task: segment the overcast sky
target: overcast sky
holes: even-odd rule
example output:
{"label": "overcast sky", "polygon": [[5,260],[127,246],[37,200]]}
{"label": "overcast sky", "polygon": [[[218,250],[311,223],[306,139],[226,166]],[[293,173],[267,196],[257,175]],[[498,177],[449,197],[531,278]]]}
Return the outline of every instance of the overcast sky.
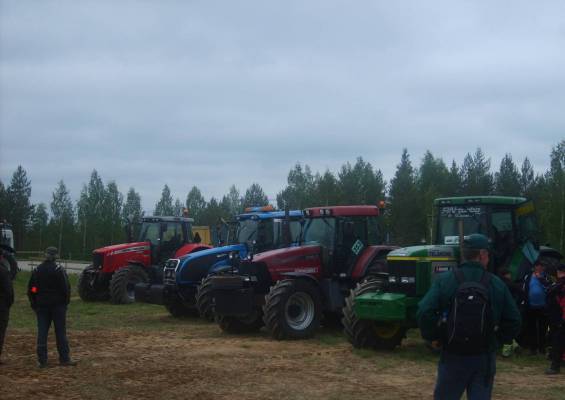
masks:
{"label": "overcast sky", "polygon": [[272,200],[285,185],[288,172],[296,162],[308,163],[314,171],[337,170],[345,162],[361,156],[382,171],[388,181],[393,176],[403,148],[407,148],[416,167],[427,149],[450,164],[452,158],[461,163],[465,155],[480,146],[497,170],[502,156],[509,151],[519,166],[527,155],[538,173],[548,169],[550,149],[565,138],[565,1],[321,1],[13,1],[0,0],[0,179],[7,186],[16,167],[22,164],[32,182],[32,201],[49,203],[58,181],[63,179],[75,201],[93,169],[97,169],[105,183],[114,179],[123,193],[133,186],[141,195],[144,208],[151,213],[165,183],[183,202],[191,186],[198,185],[206,198],[223,196],[233,183],[243,192],[253,182],[258,182]]}

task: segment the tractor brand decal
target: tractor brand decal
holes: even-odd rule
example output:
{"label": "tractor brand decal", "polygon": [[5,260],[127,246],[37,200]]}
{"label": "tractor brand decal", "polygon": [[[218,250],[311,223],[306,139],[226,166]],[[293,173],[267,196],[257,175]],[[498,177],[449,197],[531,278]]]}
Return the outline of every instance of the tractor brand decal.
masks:
{"label": "tractor brand decal", "polygon": [[464,207],[450,206],[441,208],[441,216],[449,218],[468,218],[480,215],[482,214],[482,207]]}
{"label": "tractor brand decal", "polygon": [[114,255],[132,252],[140,252],[145,250],[149,250],[149,246],[139,246],[135,247],[129,248],[113,251],[115,252],[111,252],[110,255]]}
{"label": "tractor brand decal", "polygon": [[434,267],[434,273],[440,273],[449,271],[452,268],[449,266],[439,266],[439,265]]}
{"label": "tractor brand decal", "polygon": [[356,255],[357,255],[361,252],[364,247],[364,245],[362,241],[358,239],[353,245],[351,249],[352,252]]}
{"label": "tractor brand decal", "polygon": [[317,268],[309,267],[305,267],[307,268],[298,268],[293,271],[293,272],[304,273],[308,274],[309,273],[315,273],[317,272]]}
{"label": "tractor brand decal", "polygon": [[430,249],[428,252],[429,257],[448,257],[452,255],[451,251],[442,249]]}

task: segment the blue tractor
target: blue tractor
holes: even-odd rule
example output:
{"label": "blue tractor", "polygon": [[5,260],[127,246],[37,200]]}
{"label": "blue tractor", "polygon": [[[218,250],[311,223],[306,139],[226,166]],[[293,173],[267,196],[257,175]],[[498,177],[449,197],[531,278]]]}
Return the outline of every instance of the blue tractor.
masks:
{"label": "blue tractor", "polygon": [[213,319],[212,304],[207,277],[232,269],[235,265],[235,259],[246,259],[250,253],[260,253],[269,250],[291,246],[299,240],[301,228],[302,211],[275,211],[271,206],[266,207],[250,207],[228,224],[228,245],[200,251],[178,258],[169,259],[165,264],[163,284],[137,284],[135,288],[135,297],[137,301],[164,305],[171,314],[176,317],[199,314],[206,319]]}

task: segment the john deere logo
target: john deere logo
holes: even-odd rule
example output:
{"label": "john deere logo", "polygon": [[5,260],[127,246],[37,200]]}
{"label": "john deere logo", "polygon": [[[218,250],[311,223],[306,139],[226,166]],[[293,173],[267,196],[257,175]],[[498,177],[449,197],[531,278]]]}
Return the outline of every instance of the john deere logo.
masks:
{"label": "john deere logo", "polygon": [[351,249],[354,254],[357,255],[360,253],[364,246],[362,242],[359,240],[357,240],[353,245]]}

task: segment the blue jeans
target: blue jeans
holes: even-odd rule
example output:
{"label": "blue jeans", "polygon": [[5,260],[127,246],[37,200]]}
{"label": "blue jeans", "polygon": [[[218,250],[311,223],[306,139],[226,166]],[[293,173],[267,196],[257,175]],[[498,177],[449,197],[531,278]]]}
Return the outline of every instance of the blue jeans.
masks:
{"label": "blue jeans", "polygon": [[69,346],[66,334],[66,305],[60,305],[52,307],[41,307],[36,310],[38,327],[37,346],[37,351],[38,361],[41,363],[46,363],[48,358],[47,351],[47,339],[49,330],[52,322],[54,324],[57,347],[60,362],[65,362],[70,360],[69,352],[70,354]]}
{"label": "blue jeans", "polygon": [[439,400],[459,400],[466,390],[468,400],[480,400],[491,399],[495,373],[496,371],[496,353],[493,352],[479,355],[465,356],[450,354],[446,352],[442,352],[438,368],[438,373],[436,385],[434,392],[434,399]]}

